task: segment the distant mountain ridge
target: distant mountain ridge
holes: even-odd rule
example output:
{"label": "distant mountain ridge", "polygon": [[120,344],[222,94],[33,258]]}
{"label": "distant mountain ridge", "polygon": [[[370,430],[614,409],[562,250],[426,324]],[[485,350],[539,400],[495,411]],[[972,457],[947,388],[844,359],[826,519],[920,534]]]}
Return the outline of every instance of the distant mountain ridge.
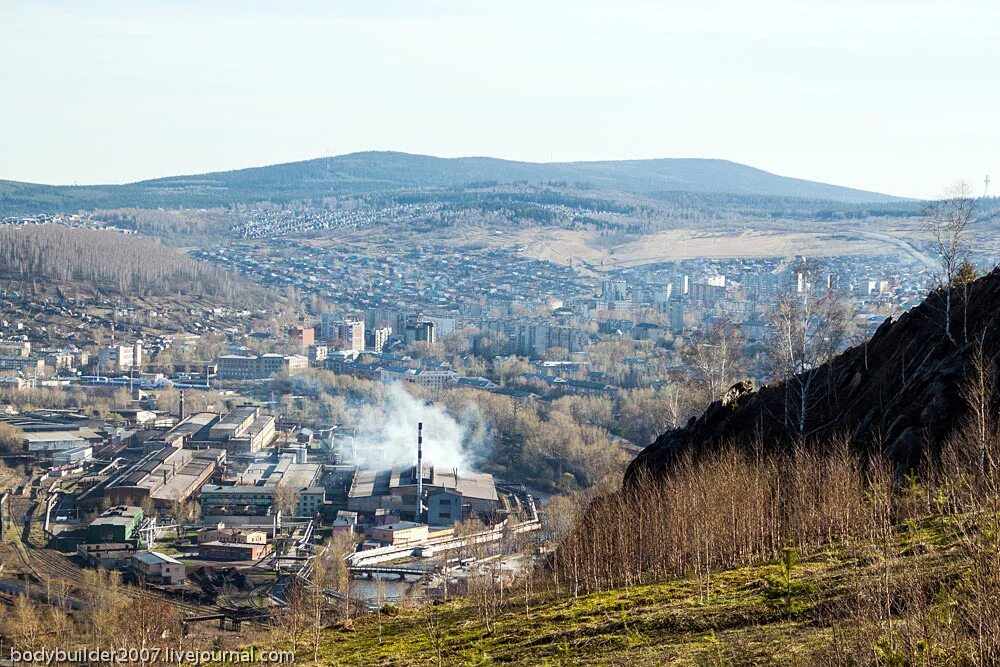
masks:
{"label": "distant mountain ridge", "polygon": [[850,203],[906,201],[890,195],[781,176],[727,160],[687,158],[549,163],[518,162],[487,157],[444,158],[395,152],[362,152],[288,163],[203,174],[166,177],[122,185],[58,186],[0,181],[0,212],[22,210],[35,204],[42,210],[129,206],[198,207],[268,200],[282,201],[417,188],[446,188],[486,182],[510,183],[517,182],[542,183],[552,181],[581,184],[600,189],[653,195],[668,192],[723,193],[739,195],[784,197]]}
{"label": "distant mountain ridge", "polygon": [[708,192],[793,197],[851,202],[896,201],[900,197],[781,176],[726,160],[690,158],[671,158],[639,160],[537,163],[504,160],[490,157],[443,158],[395,152],[362,152],[331,157],[223,172],[147,180],[135,184],[149,187],[178,186],[242,187],[248,184],[289,185],[295,182],[329,185],[340,184],[347,189],[377,190],[420,187],[447,187],[479,182],[552,181],[583,182],[596,187],[631,192],[648,193],[666,191]]}

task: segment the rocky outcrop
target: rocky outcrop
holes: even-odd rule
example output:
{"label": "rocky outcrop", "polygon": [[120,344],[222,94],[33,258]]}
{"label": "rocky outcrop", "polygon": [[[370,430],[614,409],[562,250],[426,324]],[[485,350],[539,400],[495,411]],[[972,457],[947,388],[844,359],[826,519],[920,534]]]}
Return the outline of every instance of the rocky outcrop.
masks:
{"label": "rocky outcrop", "polygon": [[[850,349],[814,371],[805,431],[807,441],[824,442],[836,437],[847,437],[861,454],[881,452],[902,469],[913,465],[926,453],[932,453],[967,413],[967,404],[961,397],[973,366],[973,357],[979,348],[994,367],[1000,348],[1000,268],[953,293],[953,342],[944,331],[945,294],[939,290],[895,321],[886,320],[867,343]],[[796,405],[801,384],[794,379],[753,390],[751,383],[735,384],[723,399],[712,404],[700,417],[692,418],[686,426],[664,433],[637,457],[626,473],[626,483],[643,472],[662,473],[683,453],[700,454],[727,444],[784,449],[799,440]]]}

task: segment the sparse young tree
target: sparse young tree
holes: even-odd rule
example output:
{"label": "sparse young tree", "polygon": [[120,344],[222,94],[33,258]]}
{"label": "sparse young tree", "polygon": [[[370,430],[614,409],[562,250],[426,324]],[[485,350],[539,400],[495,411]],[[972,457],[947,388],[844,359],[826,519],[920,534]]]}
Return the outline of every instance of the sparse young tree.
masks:
{"label": "sparse young tree", "polygon": [[182,622],[183,612],[160,597],[150,594],[130,597],[120,608],[120,613],[112,634],[117,640],[115,645],[142,649],[161,645],[164,639],[173,636],[179,636],[182,632]]}
{"label": "sparse young tree", "polygon": [[[931,236],[936,257],[939,263],[936,288],[943,291],[944,307],[943,317],[945,334],[952,342],[956,342],[953,319],[954,301],[954,288],[968,278],[968,269],[973,268],[968,262],[969,252],[968,228],[976,218],[977,204],[970,187],[966,182],[960,182],[951,188],[943,199],[929,206],[925,211],[925,229]],[[967,331],[963,331],[963,340],[967,341]]]}
{"label": "sparse young tree", "polygon": [[819,368],[841,350],[849,338],[853,322],[847,301],[836,291],[817,287],[807,283],[801,291],[789,290],[779,298],[769,317],[773,332],[770,341],[770,356],[775,375],[786,381],[784,424],[801,439],[808,437],[810,425],[809,418],[814,401],[814,383]]}
{"label": "sparse young tree", "polygon": [[25,595],[18,595],[14,600],[12,608],[6,615],[4,619],[3,635],[11,639],[14,645],[22,649],[35,648],[39,639],[45,633],[45,625],[41,608]]}
{"label": "sparse young tree", "polygon": [[315,616],[314,606],[309,592],[299,578],[293,576],[287,588],[286,600],[287,604],[277,618],[279,628],[282,628],[291,644],[292,651],[296,650],[303,636],[313,623]]}
{"label": "sparse young tree", "polygon": [[695,387],[703,393],[707,405],[719,399],[740,375],[744,359],[742,344],[738,330],[732,323],[722,320],[714,324],[706,331],[700,332],[691,338],[684,352],[685,359],[692,370]]}

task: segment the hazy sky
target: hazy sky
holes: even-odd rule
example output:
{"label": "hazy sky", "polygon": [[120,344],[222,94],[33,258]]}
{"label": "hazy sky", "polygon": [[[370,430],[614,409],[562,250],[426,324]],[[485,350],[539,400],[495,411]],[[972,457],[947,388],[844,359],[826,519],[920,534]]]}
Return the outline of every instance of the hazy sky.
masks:
{"label": "hazy sky", "polygon": [[0,178],[53,183],[124,182],[159,176],[243,167],[370,149],[396,150],[445,156],[484,155],[533,161],[716,156],[787,175],[909,196],[934,196],[962,177],[981,189],[984,174],[992,173],[1000,188],[1000,4],[994,1],[692,0],[685,2],[403,1],[84,1],[0,0]]}

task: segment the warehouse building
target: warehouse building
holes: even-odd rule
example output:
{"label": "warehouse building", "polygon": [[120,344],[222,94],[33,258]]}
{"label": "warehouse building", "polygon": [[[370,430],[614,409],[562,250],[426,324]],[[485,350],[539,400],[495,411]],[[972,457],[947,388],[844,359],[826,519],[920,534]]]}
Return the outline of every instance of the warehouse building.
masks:
{"label": "warehouse building", "polygon": [[211,541],[199,544],[199,556],[204,559],[213,560],[238,561],[256,561],[272,552],[269,544]]}
{"label": "warehouse building", "polygon": [[178,585],[183,583],[186,576],[185,566],[174,558],[158,552],[148,551],[142,551],[131,555],[127,561],[126,571],[138,581],[160,585]]}
{"label": "warehouse building", "polygon": [[116,543],[126,543],[138,539],[137,532],[144,519],[142,507],[123,505],[110,508],[89,524],[87,531],[87,544]]}
{"label": "warehouse building", "polygon": [[183,503],[191,500],[224,464],[226,459],[226,451],[221,449],[189,450],[166,444],[144,456],[107,485],[104,490],[104,497],[117,504],[141,504],[150,499],[158,510],[170,510],[175,503]]}

